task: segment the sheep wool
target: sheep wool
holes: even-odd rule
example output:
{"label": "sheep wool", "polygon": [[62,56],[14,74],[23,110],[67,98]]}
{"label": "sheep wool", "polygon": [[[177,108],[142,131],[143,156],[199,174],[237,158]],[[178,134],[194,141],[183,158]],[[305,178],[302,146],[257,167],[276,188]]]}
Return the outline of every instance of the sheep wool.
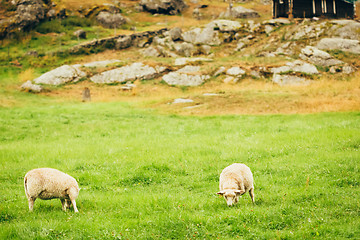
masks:
{"label": "sheep wool", "polygon": [[228,206],[231,206],[239,201],[239,196],[249,192],[249,194],[253,203],[255,202],[254,185],[253,175],[249,167],[244,164],[238,163],[234,163],[224,169],[220,175],[220,181],[219,186],[220,190],[217,194],[224,196]]}
{"label": "sheep wool", "polygon": [[72,203],[75,212],[78,212],[75,201],[79,194],[79,187],[77,181],[71,176],[58,170],[50,168],[40,168],[31,170],[25,175],[24,180],[25,193],[28,199],[29,206],[29,210],[32,211],[33,209],[34,203],[37,198],[47,200],[55,198],[59,198],[62,204],[62,208],[64,211],[71,206]]}

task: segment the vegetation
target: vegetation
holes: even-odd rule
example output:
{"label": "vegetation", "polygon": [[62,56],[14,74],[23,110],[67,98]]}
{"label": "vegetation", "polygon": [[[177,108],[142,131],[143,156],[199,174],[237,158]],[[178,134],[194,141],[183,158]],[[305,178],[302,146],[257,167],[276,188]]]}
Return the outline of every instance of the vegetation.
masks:
{"label": "vegetation", "polygon": [[[0,239],[85,239],[168,239],[172,238],[231,239],[294,239],[305,238],[334,239],[355,238],[360,235],[359,210],[359,170],[358,161],[360,145],[360,113],[335,113],[331,114],[203,117],[184,117],[158,114],[152,111],[135,109],[127,104],[119,103],[100,103],[96,104],[58,104],[39,107],[10,108],[0,109],[0,160],[2,167],[0,171],[1,184],[0,189]],[[77,202],[80,213],[62,212],[60,200],[36,201],[33,213],[29,213],[23,187],[23,177],[28,170],[39,167],[53,167],[66,172],[78,179],[81,189]],[[244,195],[237,206],[229,208],[216,194],[218,187],[218,177],[222,169],[233,162],[243,162],[250,166],[255,176],[256,205],[252,204],[249,195]]]}

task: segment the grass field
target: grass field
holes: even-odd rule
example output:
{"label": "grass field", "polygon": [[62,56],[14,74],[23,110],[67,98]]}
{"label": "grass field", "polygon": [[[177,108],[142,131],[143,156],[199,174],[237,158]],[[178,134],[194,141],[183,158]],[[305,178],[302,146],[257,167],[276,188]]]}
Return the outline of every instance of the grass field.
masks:
{"label": "grass field", "polygon": [[[160,114],[155,111],[135,109],[131,104],[119,103],[50,103],[22,107],[0,108],[0,239],[238,239],[360,239],[360,169],[360,113],[326,113],[306,115],[226,116],[190,117]],[[36,200],[33,213],[29,213],[23,186],[23,177],[28,170],[40,167],[53,167],[68,173],[77,179],[81,188],[77,203],[80,212],[76,215],[72,211],[62,212],[59,200]],[[219,174],[223,168],[234,162],[244,162],[252,169],[255,180],[256,205],[252,204],[249,195],[244,195],[237,206],[227,207],[225,201],[217,196]]]}

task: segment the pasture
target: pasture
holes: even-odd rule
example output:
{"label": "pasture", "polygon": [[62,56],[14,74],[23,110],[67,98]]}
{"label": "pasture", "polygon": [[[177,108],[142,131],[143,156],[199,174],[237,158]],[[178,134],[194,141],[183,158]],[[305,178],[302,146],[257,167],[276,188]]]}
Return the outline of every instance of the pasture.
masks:
{"label": "pasture", "polygon": [[[160,114],[153,110],[136,109],[131,104],[121,103],[53,103],[0,109],[0,239],[314,239],[358,239],[360,235],[360,116],[359,112],[345,113],[323,113],[304,115],[277,115],[209,116],[203,117]],[[36,200],[33,213],[29,213],[23,185],[23,177],[28,170],[40,167],[52,167],[68,173],[77,179],[81,188],[77,203],[79,213],[75,214],[72,210],[62,213],[60,200]],[[235,207],[227,207],[225,201],[217,195],[219,175],[223,168],[235,162],[246,163],[254,173],[256,204],[252,204],[248,194],[244,195]]]}

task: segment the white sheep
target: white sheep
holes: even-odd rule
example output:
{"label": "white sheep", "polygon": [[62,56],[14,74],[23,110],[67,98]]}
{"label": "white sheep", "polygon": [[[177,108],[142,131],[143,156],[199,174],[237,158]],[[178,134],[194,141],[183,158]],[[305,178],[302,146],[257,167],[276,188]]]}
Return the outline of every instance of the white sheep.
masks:
{"label": "white sheep", "polygon": [[75,212],[78,212],[75,201],[78,196],[80,190],[77,182],[74,178],[67,174],[55,169],[49,168],[40,168],[31,170],[25,175],[24,180],[25,193],[28,199],[29,205],[29,210],[32,211],[36,198],[47,200],[55,198],[60,198],[62,205],[62,210],[65,211],[72,204]]}
{"label": "white sheep", "polygon": [[217,194],[224,196],[228,206],[231,206],[239,201],[239,196],[244,194],[248,191],[253,203],[255,202],[254,187],[254,182],[252,173],[249,167],[244,164],[238,163],[234,163],[223,170],[220,176],[220,182],[219,186],[220,190]]}

